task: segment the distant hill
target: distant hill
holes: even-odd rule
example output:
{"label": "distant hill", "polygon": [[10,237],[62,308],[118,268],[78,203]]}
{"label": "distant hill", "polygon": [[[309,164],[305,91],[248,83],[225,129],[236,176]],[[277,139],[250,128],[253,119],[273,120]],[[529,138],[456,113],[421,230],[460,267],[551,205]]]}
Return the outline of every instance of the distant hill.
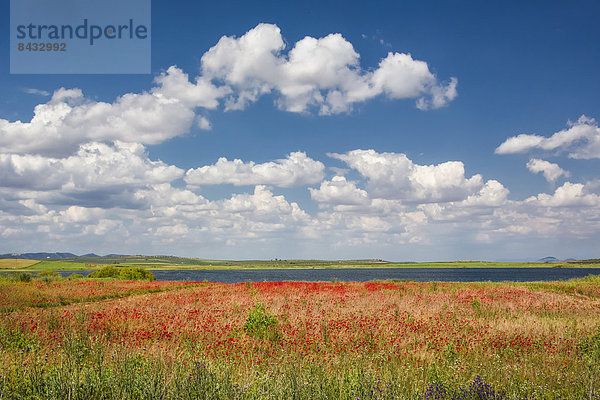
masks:
{"label": "distant hill", "polygon": [[577,261],[577,260],[573,258],[569,258],[561,260],[556,258],[557,257],[553,257],[549,256],[551,257],[545,257],[541,259],[537,260],[537,262],[570,262]]}
{"label": "distant hill", "polygon": [[44,259],[48,258],[57,259],[77,257],[75,254],[71,253],[57,252],[53,253],[41,252],[34,253],[19,253],[1,254],[0,258],[25,259]]}
{"label": "distant hill", "polygon": [[45,252],[34,252],[32,253],[14,253],[0,254],[0,259],[55,259],[78,258],[82,257],[91,258],[116,257],[120,257],[121,255],[112,254],[104,256],[100,256],[93,253],[89,253],[84,255],[79,256],[72,253],[64,252],[57,252],[53,253]]}

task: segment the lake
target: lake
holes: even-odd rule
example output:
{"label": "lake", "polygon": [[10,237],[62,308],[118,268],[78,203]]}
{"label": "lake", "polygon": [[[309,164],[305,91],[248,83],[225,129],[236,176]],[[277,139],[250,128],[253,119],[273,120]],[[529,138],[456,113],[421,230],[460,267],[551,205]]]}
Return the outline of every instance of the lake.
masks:
{"label": "lake", "polygon": [[[600,275],[600,269],[594,268],[381,268],[358,269],[258,269],[254,270],[244,269],[218,270],[151,270],[158,281],[202,281],[232,283],[251,281],[363,281],[393,279],[411,280],[424,282],[433,281],[454,281],[465,282],[488,281],[542,281],[563,280],[584,277],[591,274]],[[66,276],[73,272],[82,273],[86,275],[93,271],[60,271],[61,275]]]}

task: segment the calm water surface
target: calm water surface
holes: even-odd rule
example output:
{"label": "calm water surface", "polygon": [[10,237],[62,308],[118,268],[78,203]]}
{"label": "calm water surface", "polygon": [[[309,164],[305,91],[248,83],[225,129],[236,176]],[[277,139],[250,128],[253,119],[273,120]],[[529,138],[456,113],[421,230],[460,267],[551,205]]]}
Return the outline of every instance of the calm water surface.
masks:
{"label": "calm water surface", "polygon": [[[207,281],[212,282],[235,283],[249,281],[329,281],[333,280],[346,281],[364,281],[390,279],[404,279],[424,282],[433,281],[456,281],[463,282],[486,281],[540,281],[563,280],[584,277],[591,274],[600,275],[600,269],[590,268],[408,268],[375,268],[371,269],[294,269],[290,270],[274,269],[249,270],[245,269],[219,270],[151,270],[158,281]],[[85,275],[93,271],[61,271],[62,276],[66,276],[73,272],[81,273]]]}

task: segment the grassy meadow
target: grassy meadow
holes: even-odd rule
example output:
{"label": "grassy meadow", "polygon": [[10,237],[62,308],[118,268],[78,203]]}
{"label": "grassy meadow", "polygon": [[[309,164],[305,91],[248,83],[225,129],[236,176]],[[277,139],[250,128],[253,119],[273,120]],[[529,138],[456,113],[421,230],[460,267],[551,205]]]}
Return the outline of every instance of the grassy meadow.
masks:
{"label": "grassy meadow", "polygon": [[237,284],[117,281],[102,279],[51,279],[26,282],[2,280],[0,287],[0,398],[89,399],[231,399],[600,399],[600,276],[559,282],[512,283],[371,282],[363,283],[315,282],[250,282]]}
{"label": "grassy meadow", "polygon": [[39,263],[39,260],[17,259],[0,259],[0,269],[21,269],[26,268],[32,265]]}

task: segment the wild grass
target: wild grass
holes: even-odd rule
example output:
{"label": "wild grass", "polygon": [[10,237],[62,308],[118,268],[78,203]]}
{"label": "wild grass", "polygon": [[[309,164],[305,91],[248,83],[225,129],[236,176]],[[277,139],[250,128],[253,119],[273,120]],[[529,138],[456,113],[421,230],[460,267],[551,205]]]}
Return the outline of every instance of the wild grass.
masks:
{"label": "wild grass", "polygon": [[114,298],[121,298],[137,294],[152,293],[181,288],[200,285],[200,283],[176,282],[113,281],[82,279],[59,279],[55,277],[27,275],[35,277],[26,281],[5,279],[0,280],[0,313],[5,315],[31,307],[43,308],[64,306],[73,303],[92,302]]}
{"label": "wild grass", "polygon": [[[596,399],[600,397],[600,303],[597,295],[598,279],[536,284],[490,283],[392,282],[342,283],[280,282],[217,284],[46,308],[34,308],[24,303],[0,317],[0,396],[12,398],[161,398],[270,399],[292,398],[367,399]],[[65,295],[79,281],[61,281],[63,285],[48,292]],[[12,289],[34,284],[55,285],[55,281],[53,282],[11,283]],[[127,282],[113,282],[117,287]]]}
{"label": "wild grass", "polygon": [[0,269],[16,269],[28,267],[35,264],[39,262],[39,260],[16,259],[0,259]]}

